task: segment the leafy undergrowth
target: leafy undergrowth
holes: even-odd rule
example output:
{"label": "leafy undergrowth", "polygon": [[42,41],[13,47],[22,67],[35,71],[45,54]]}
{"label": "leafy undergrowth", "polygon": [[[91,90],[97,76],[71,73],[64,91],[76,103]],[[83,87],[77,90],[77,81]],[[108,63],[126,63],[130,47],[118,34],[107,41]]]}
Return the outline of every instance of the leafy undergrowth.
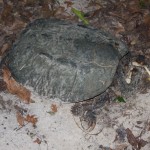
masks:
{"label": "leafy undergrowth", "polygon": [[[4,56],[4,53],[8,51],[11,47],[15,40],[19,35],[20,32],[24,29],[27,24],[36,19],[41,18],[50,18],[52,17],[69,20],[75,22],[81,21],[85,24],[91,25],[97,28],[102,28],[110,32],[122,40],[125,41],[129,48],[131,57],[131,61],[135,60],[139,55],[145,56],[145,61],[149,68],[150,65],[150,40],[149,42],[150,36],[150,0],[130,0],[116,1],[114,2],[110,0],[108,1],[96,1],[90,0],[85,3],[68,0],[64,1],[54,0],[48,0],[44,1],[38,0],[24,0],[20,1],[16,0],[7,0],[9,1],[3,0],[5,1],[0,1],[0,36],[1,34],[0,41],[0,57]],[[129,64],[125,64],[125,67],[129,69]],[[150,84],[149,83],[144,85],[150,88]],[[145,80],[141,78],[144,84]]]}

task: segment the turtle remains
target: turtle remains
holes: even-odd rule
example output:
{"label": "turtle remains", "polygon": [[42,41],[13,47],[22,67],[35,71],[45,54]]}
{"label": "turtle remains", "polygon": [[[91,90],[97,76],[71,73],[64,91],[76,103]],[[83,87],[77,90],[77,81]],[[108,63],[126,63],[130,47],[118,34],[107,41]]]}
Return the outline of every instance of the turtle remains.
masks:
{"label": "turtle remains", "polygon": [[104,31],[90,27],[86,27],[71,23],[67,21],[55,19],[39,19],[28,25],[26,29],[22,32],[19,39],[15,43],[5,58],[3,62],[7,65],[16,81],[24,85],[32,87],[36,92],[43,96],[47,96],[49,98],[58,98],[66,102],[78,102],[84,100],[89,99],[98,95],[105,91],[110,85],[113,79],[119,61],[128,51],[125,45],[114,37]]}

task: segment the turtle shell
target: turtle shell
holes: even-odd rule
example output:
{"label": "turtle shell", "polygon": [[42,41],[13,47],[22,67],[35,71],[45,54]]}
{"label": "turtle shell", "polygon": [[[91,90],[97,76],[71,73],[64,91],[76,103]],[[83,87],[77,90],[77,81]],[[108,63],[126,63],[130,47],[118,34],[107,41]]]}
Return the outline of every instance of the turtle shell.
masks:
{"label": "turtle shell", "polygon": [[20,83],[24,85],[32,87],[34,90],[42,96],[45,96],[49,98],[58,98],[66,102],[76,102],[84,100],[89,99],[98,95],[105,91],[110,85],[113,79],[119,61],[128,51],[124,43],[121,42],[111,35],[102,30],[98,29],[94,29],[91,27],[87,27],[71,23],[67,21],[56,19],[39,19],[28,25],[22,33],[9,52],[5,59],[6,64],[11,71],[14,78]]}

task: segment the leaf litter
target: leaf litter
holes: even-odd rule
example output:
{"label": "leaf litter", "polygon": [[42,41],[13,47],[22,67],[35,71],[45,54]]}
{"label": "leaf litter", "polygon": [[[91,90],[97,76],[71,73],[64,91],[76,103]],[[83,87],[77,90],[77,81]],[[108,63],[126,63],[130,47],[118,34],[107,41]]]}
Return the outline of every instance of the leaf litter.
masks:
{"label": "leaf litter", "polygon": [[128,127],[126,130],[128,142],[132,145],[135,150],[139,150],[147,144],[149,142],[142,140],[144,139],[140,139],[140,137],[138,138],[135,137],[132,132]]}
{"label": "leaf litter", "polygon": [[[108,31],[125,41],[129,47],[131,55],[133,60],[139,55],[145,55],[145,60],[147,64],[147,73],[150,66],[149,61],[150,63],[150,49],[149,51],[150,44],[148,40],[150,36],[150,12],[149,10],[150,6],[150,2],[146,0],[124,1],[115,2],[111,1],[105,2],[101,1],[101,3],[98,1],[89,1],[89,5],[85,8],[82,6],[76,7],[76,1],[65,1],[63,6],[60,5],[57,0],[48,0],[44,1],[36,0],[26,0],[24,1],[5,1],[5,3],[1,12],[1,16],[0,20],[2,24],[1,25],[2,30],[5,32],[3,39],[2,38],[1,56],[5,54],[15,40],[12,40],[12,35],[18,35],[21,30],[31,21],[42,17],[47,18],[53,17],[71,20],[78,23],[77,17],[71,14],[71,8],[76,8],[76,12],[75,15],[84,22],[87,23],[84,16],[89,16],[85,18],[87,18],[91,25],[99,28],[103,28]],[[6,84],[7,88],[10,93],[15,94],[20,98],[24,100],[25,103],[29,103],[31,100],[31,93],[26,89],[17,83],[11,74],[8,68],[4,68],[3,72],[4,80]],[[128,142],[135,148],[142,148],[148,143],[144,140],[140,140],[135,137],[132,132],[128,127],[126,130],[128,137]],[[37,118],[33,115],[28,115],[24,116],[20,111],[16,113],[17,120],[20,126],[24,126],[24,122],[30,122],[35,126],[37,122]],[[142,75],[140,85],[137,87],[142,87],[149,90],[149,84],[145,84],[145,80]],[[50,110],[54,114],[58,111],[56,105],[52,104]],[[120,150],[126,149],[127,145],[121,144],[115,149],[123,148]],[[39,137],[35,141],[36,143],[41,144]],[[103,146],[101,145],[102,149],[107,148],[114,149],[109,147]],[[133,75],[131,82],[132,83],[134,79]],[[121,107],[125,103],[120,103]],[[146,82],[149,82],[148,76]],[[95,8],[92,11],[91,8]],[[96,123],[94,122],[94,128]],[[123,94],[119,91],[121,95]],[[84,14],[81,12],[85,12]]]}
{"label": "leaf litter", "polygon": [[30,103],[31,101],[31,92],[21,85],[15,81],[15,80],[11,75],[11,73],[8,68],[4,66],[2,71],[3,73],[3,79],[5,82],[8,90],[11,94],[15,94],[16,95],[22,100],[26,103]]}
{"label": "leaf litter", "polygon": [[58,108],[56,104],[51,104],[50,110],[51,108],[51,110],[46,113],[49,113],[50,115],[54,115],[58,110]]}
{"label": "leaf litter", "polygon": [[16,115],[17,121],[22,128],[25,124],[25,122],[30,123],[34,126],[32,127],[35,127],[38,120],[35,116],[36,115],[29,115],[29,114],[25,116],[19,112],[17,112]]}

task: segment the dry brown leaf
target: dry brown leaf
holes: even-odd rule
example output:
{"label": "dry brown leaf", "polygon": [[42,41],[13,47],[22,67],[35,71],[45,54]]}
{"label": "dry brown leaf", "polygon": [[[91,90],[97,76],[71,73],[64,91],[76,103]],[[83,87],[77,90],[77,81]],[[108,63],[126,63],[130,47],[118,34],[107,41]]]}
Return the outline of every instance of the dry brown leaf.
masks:
{"label": "dry brown leaf", "polygon": [[41,141],[38,137],[34,142],[34,143],[41,144]]}
{"label": "dry brown leaf", "polygon": [[150,26],[150,14],[149,14],[145,16],[144,19],[144,24],[145,24],[149,26]]}
{"label": "dry brown leaf", "polygon": [[118,22],[116,26],[114,27],[116,28],[115,32],[116,36],[122,32],[126,31],[125,30],[122,24]]}
{"label": "dry brown leaf", "polygon": [[56,11],[50,10],[49,5],[44,3],[41,8],[41,11],[42,17],[48,18],[52,16],[54,16],[55,12]]}
{"label": "dry brown leaf", "polygon": [[5,2],[1,15],[2,22],[3,20],[5,25],[10,25],[8,26],[12,25],[13,21],[14,23],[13,9],[14,8],[10,5],[6,3]]}
{"label": "dry brown leaf", "polygon": [[133,1],[130,1],[130,2],[127,7],[128,7],[128,9],[131,15],[135,13],[141,13],[141,10],[139,6],[139,1],[135,1],[137,0]]}
{"label": "dry brown leaf", "polygon": [[101,10],[101,8],[97,9],[93,11],[87,13],[86,15],[87,15],[89,19],[93,19],[94,17],[98,17]]}
{"label": "dry brown leaf", "polygon": [[13,24],[11,28],[10,29],[14,31],[12,32],[17,31],[15,32],[22,30],[26,25],[26,23],[18,19],[16,19]]}
{"label": "dry brown leaf", "polygon": [[67,5],[67,8],[72,6],[74,3],[70,1],[66,1],[63,3]]}
{"label": "dry brown leaf", "polygon": [[141,139],[138,144],[139,148],[140,149],[145,146],[148,142],[142,139]]}
{"label": "dry brown leaf", "polygon": [[56,104],[52,104],[51,107],[52,112],[55,113],[57,112],[57,108]]}
{"label": "dry brown leaf", "polygon": [[39,1],[35,0],[25,0],[25,6],[35,6],[35,4]]}
{"label": "dry brown leaf", "polygon": [[0,80],[0,91],[5,91],[7,89],[6,84],[3,80]]}
{"label": "dry brown leaf", "polygon": [[0,55],[2,56],[6,50],[7,51],[10,47],[10,44],[6,43],[4,44],[3,45],[0,51]]}
{"label": "dry brown leaf", "polygon": [[97,7],[95,6],[102,7],[101,3],[94,1],[90,1],[88,4],[87,8],[92,6],[93,8],[94,6]]}
{"label": "dry brown leaf", "polygon": [[26,103],[30,103],[31,101],[31,92],[21,85],[16,82],[15,79],[11,76],[11,72],[9,70],[6,66],[4,66],[2,71],[3,73],[3,79],[5,82],[8,90],[11,94],[15,94],[16,95],[20,98]]}
{"label": "dry brown leaf", "polygon": [[25,119],[25,121],[26,121],[33,124],[33,126],[35,126],[38,120],[35,116],[36,115],[30,115],[28,114]]}
{"label": "dry brown leaf", "polygon": [[139,150],[147,144],[148,142],[138,137],[138,138],[135,137],[132,132],[128,127],[126,130],[128,142],[137,150]]}
{"label": "dry brown leaf", "polygon": [[31,19],[33,15],[31,11],[28,11],[22,8],[23,9],[18,10],[20,11],[18,12],[22,21],[27,22],[31,21]]}
{"label": "dry brown leaf", "polygon": [[136,149],[138,149],[138,141],[137,140],[130,129],[128,127],[126,130],[128,142]]}
{"label": "dry brown leaf", "polygon": [[4,31],[4,27],[6,26],[2,25],[1,24],[0,33],[0,46],[1,48],[6,41],[5,42],[5,38],[7,35],[6,31]]}
{"label": "dry brown leaf", "polygon": [[17,122],[18,122],[20,126],[24,126],[24,123],[25,119],[22,115],[21,113],[17,112],[16,116],[17,120]]}
{"label": "dry brown leaf", "polygon": [[62,14],[65,14],[65,7],[60,6],[56,11],[55,14],[55,16]]}

